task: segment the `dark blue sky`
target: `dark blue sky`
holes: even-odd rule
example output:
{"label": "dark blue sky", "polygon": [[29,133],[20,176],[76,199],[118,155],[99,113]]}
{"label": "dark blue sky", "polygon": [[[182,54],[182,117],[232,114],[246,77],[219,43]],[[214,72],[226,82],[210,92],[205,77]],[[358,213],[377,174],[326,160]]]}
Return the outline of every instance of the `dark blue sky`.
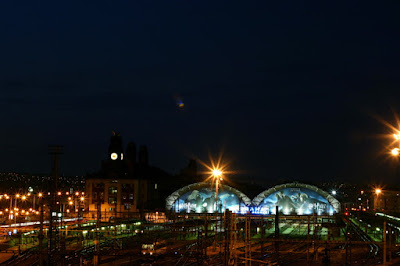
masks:
{"label": "dark blue sky", "polygon": [[[348,3],[317,3],[257,1],[96,1],[9,1],[0,2],[0,85],[1,91],[0,170],[48,172],[50,167],[47,145],[57,143],[66,145],[61,166],[65,174],[80,174],[97,170],[105,157],[111,130],[121,131],[125,145],[129,141],[149,145],[150,163],[176,174],[192,155],[207,161],[207,151],[216,154],[223,148],[233,168],[243,171],[247,176],[266,182],[282,178],[317,181],[334,179],[389,182],[394,180],[393,163],[380,153],[390,141],[373,137],[377,134],[390,133],[374,116],[393,122],[395,112],[399,111],[400,66],[399,3],[355,1]],[[176,99],[182,99],[185,105],[183,111],[176,107]]]}

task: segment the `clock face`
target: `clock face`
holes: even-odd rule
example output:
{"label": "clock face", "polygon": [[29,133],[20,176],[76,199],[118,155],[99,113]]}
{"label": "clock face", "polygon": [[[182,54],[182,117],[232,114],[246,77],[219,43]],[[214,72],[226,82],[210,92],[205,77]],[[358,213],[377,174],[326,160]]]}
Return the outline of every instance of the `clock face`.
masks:
{"label": "clock face", "polygon": [[114,160],[116,160],[118,157],[117,153],[112,153],[111,155],[111,159]]}

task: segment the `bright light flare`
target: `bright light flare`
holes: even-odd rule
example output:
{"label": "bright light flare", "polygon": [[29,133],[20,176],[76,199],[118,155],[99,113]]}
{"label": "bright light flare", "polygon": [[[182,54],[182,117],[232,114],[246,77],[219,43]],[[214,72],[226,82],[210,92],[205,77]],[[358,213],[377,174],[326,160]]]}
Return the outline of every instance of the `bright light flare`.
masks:
{"label": "bright light flare", "polygon": [[336,193],[336,190],[332,190],[331,194],[334,195],[336,195],[337,191]]}
{"label": "bright light flare", "polygon": [[382,190],[378,188],[376,188],[375,191],[376,194],[378,195],[382,193]]}
{"label": "bright light flare", "polygon": [[394,139],[396,140],[400,140],[400,133],[396,134],[393,134]]}
{"label": "bright light flare", "polygon": [[218,169],[214,169],[213,168],[212,173],[213,176],[218,178],[222,176],[222,171]]}
{"label": "bright light flare", "polygon": [[221,152],[217,158],[218,159],[214,159],[210,154],[209,157],[210,163],[208,164],[205,163],[199,159],[197,159],[198,162],[203,165],[206,169],[206,171],[199,172],[206,175],[207,175],[205,182],[217,182],[215,181],[220,180],[222,181],[227,174],[234,174],[237,172],[235,171],[228,171],[228,164],[224,159],[224,163],[222,159],[222,157],[223,153]]}
{"label": "bright light flare", "polygon": [[391,154],[394,156],[398,156],[400,153],[400,149],[399,148],[395,148],[391,150]]}

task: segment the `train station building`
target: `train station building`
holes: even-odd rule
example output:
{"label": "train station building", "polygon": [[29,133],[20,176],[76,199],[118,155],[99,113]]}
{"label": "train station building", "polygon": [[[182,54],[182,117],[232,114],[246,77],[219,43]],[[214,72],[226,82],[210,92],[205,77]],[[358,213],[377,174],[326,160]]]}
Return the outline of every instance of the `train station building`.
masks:
{"label": "train station building", "polygon": [[263,191],[251,200],[243,193],[236,189],[226,185],[220,185],[217,199],[215,186],[211,183],[202,182],[189,185],[182,188],[171,194],[166,200],[166,210],[180,213],[184,212],[189,213],[207,213],[224,212],[224,210],[228,210],[234,213],[240,213],[244,214],[249,212],[253,214],[268,215],[275,214],[277,205],[279,213],[286,215],[332,215],[341,211],[341,206],[339,201],[334,197],[316,186],[295,182],[278,185]]}

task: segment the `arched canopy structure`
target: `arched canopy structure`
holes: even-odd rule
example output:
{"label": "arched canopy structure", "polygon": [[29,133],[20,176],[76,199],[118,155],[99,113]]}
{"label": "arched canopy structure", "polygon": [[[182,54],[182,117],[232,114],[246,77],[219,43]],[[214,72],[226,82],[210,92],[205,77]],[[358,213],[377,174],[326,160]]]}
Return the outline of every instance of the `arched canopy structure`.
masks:
{"label": "arched canopy structure", "polygon": [[225,207],[235,213],[240,212],[241,208],[247,207],[251,205],[251,200],[243,193],[236,189],[226,185],[221,184],[219,188],[217,205],[215,198],[216,194],[215,187],[212,183],[201,182],[199,183],[195,183],[184,187],[172,193],[166,200],[166,210],[178,212],[212,213],[216,211],[222,212]]}
{"label": "arched canopy structure", "polygon": [[294,182],[275,186],[275,187],[268,189],[261,193],[253,199],[252,204],[255,209],[260,213],[267,214],[276,212],[276,206],[278,206],[279,211],[285,214],[296,214],[300,215],[305,214],[313,214],[314,212],[319,215],[322,214],[331,214],[340,212],[340,202],[330,194],[315,186],[311,185]]}

